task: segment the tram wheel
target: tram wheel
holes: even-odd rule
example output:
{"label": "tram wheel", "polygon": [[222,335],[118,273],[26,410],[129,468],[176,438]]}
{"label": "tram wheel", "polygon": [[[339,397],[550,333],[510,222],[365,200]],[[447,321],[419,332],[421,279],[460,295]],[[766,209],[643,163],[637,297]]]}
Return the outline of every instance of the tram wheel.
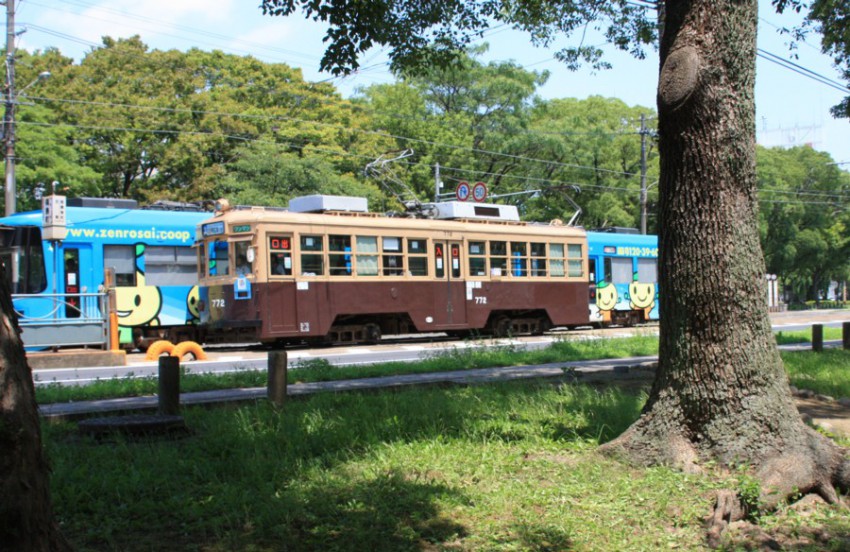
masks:
{"label": "tram wheel", "polygon": [[506,316],[501,316],[494,320],[493,327],[493,333],[494,337],[502,338],[510,336],[512,324],[511,319]]}

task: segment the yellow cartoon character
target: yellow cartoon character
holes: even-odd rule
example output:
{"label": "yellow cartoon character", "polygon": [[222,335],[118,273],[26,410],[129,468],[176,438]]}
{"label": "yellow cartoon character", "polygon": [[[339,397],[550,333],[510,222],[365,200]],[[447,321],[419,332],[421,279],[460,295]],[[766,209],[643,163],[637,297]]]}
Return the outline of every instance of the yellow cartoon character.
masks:
{"label": "yellow cartoon character", "polygon": [[145,285],[145,274],[137,269],[136,274],[136,285],[131,287],[116,287],[116,308],[119,326],[127,327],[159,324],[158,316],[162,306],[162,296],[159,287]]}
{"label": "yellow cartoon character", "polygon": [[198,307],[198,303],[200,298],[199,293],[199,289],[197,284],[190,289],[186,299],[186,304],[190,317],[187,321],[187,323],[193,324],[198,322],[200,318],[200,313]]}
{"label": "yellow cartoon character", "polygon": [[611,323],[611,312],[615,307],[618,301],[618,294],[616,288],[613,284],[603,281],[597,284],[596,295],[596,304],[602,317],[604,323]]}
{"label": "yellow cartoon character", "polygon": [[649,320],[651,312],[655,305],[655,284],[651,283],[639,283],[637,273],[635,273],[632,281],[629,286],[628,295],[630,302],[630,308],[643,311],[644,315],[644,320]]}

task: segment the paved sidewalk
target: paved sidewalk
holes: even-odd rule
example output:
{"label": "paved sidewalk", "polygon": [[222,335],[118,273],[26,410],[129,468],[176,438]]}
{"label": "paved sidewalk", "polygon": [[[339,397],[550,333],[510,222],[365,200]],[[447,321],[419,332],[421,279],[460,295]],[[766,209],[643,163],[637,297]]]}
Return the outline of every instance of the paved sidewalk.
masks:
{"label": "paved sidewalk", "polygon": [[[325,392],[334,392],[448,383],[468,384],[523,379],[561,377],[571,375],[583,382],[605,381],[613,378],[626,380],[651,377],[657,357],[634,357],[627,359],[610,359],[523,366],[493,368],[380,377],[322,382],[289,384],[287,388],[287,396],[294,396]],[[142,410],[155,410],[158,406],[158,396],[145,396],[40,405],[40,412],[43,418],[75,418],[83,416]],[[267,396],[267,389],[263,387],[184,393],[180,395],[180,405],[196,405],[262,399]]]}

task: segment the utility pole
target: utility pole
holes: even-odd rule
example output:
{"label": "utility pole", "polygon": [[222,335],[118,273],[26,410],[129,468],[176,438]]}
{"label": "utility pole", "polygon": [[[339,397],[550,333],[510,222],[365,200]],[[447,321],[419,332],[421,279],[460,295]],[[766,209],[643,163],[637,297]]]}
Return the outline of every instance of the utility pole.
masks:
{"label": "utility pole", "polygon": [[641,138],[641,164],[640,187],[640,226],[641,234],[647,234],[647,187],[646,183],[647,163],[646,138],[648,134],[645,123],[645,115],[641,114],[640,120],[641,124],[640,132]]}
{"label": "utility pole", "polygon": [[16,212],[15,150],[15,95],[14,91],[15,73],[15,32],[14,19],[15,13],[14,0],[5,0],[6,10],[6,76],[5,99],[4,132],[5,154],[5,215],[8,216]]}
{"label": "utility pole", "polygon": [[435,192],[434,201],[439,203],[441,193],[442,183],[440,177],[440,168],[439,163],[435,163]]}

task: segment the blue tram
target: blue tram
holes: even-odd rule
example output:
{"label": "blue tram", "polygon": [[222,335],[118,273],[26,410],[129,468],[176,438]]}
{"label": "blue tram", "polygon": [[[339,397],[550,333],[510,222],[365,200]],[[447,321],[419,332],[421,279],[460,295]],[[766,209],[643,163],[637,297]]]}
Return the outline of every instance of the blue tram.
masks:
{"label": "blue tram", "polygon": [[590,288],[590,322],[601,326],[614,325],[632,325],[659,319],[658,295],[658,236],[638,234],[634,229],[610,228],[602,230],[587,232]]}
{"label": "blue tram", "polygon": [[[172,204],[139,209],[133,200],[71,198],[64,210],[64,229],[59,239],[45,231],[46,211],[31,211],[0,218],[0,256],[13,297],[13,305],[18,314],[25,346],[39,348],[102,343],[105,316],[103,287],[105,269],[114,269],[119,336],[122,347],[146,349],[154,339],[167,338],[177,341],[195,339],[194,325],[197,320],[197,260],[193,247],[195,226],[210,215],[199,208],[195,211],[179,210]],[[99,323],[101,336],[87,337],[86,333]]]}

